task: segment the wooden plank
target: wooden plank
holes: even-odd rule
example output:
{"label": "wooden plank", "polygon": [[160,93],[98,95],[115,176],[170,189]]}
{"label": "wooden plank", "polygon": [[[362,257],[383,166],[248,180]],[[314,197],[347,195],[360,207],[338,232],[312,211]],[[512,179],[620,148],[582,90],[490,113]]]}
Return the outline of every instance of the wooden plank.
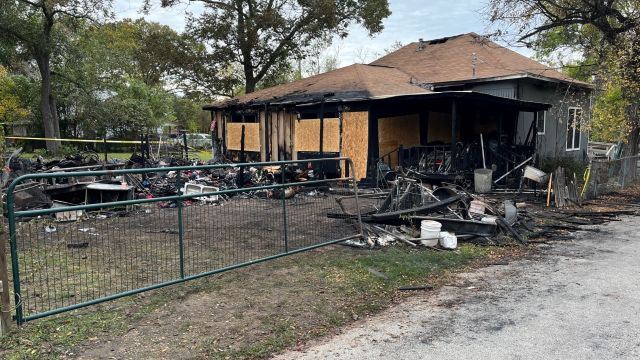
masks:
{"label": "wooden plank", "polygon": [[343,131],[342,135],[343,141],[341,156],[350,157],[354,163],[355,171],[355,179],[366,177],[367,173],[368,150],[369,138],[369,117],[368,112],[343,112]]}
{"label": "wooden plank", "polygon": [[260,150],[260,160],[263,162],[267,161],[266,158],[267,158],[266,153],[267,149],[266,148],[266,115],[265,111],[260,111],[259,114],[260,123],[259,121]]}
{"label": "wooden plank", "polygon": [[217,129],[216,128],[218,138],[221,139],[223,138],[223,133],[224,119],[222,115],[221,111],[216,111],[215,114],[216,119]]}
{"label": "wooden plank", "polygon": [[284,144],[284,154],[286,160],[292,160],[291,151],[291,124],[290,120],[291,114],[286,110],[283,114],[282,123],[283,121],[284,136],[283,140]]}
{"label": "wooden plank", "polygon": [[270,119],[271,138],[270,147],[271,161],[278,161],[278,138],[277,115],[277,111],[275,112],[271,112]]}
{"label": "wooden plank", "polygon": [[550,174],[550,175],[547,192],[547,199],[546,206],[548,207],[550,206],[551,194],[552,189],[553,173]]}
{"label": "wooden plank", "polygon": [[286,160],[285,153],[285,139],[284,118],[284,114],[285,116],[284,110],[280,110],[279,112],[278,110],[278,147],[279,159],[282,160]]}
{"label": "wooden plank", "polygon": [[293,114],[291,114],[291,147],[292,159],[294,160],[298,160],[298,155],[296,149],[296,137],[298,121],[297,120],[297,116]]}

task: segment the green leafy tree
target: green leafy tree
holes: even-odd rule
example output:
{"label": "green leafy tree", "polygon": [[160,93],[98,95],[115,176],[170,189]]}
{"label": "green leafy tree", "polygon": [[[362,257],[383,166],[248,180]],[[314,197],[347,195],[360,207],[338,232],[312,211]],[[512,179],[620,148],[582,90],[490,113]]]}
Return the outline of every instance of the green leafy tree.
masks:
{"label": "green leafy tree", "polygon": [[[199,69],[210,73],[217,73],[229,64],[235,64],[240,69],[241,77],[234,72],[214,87],[228,91],[228,86],[241,80],[246,93],[254,92],[261,81],[268,77],[273,73],[277,74],[290,59],[303,59],[317,54],[313,45],[323,41],[327,42],[336,35],[343,37],[348,35],[349,25],[360,24],[372,34],[380,32],[383,28],[382,22],[390,13],[387,0],[225,0],[218,1],[201,0],[206,5],[206,12],[198,17],[190,18],[188,22],[187,33],[194,39],[205,44],[198,55],[201,63],[208,64]],[[181,0],[161,0],[163,6],[172,6]],[[214,77],[211,81],[219,80]]]}
{"label": "green leafy tree", "polygon": [[28,106],[20,95],[20,87],[13,76],[9,74],[6,68],[0,65],[0,120],[4,123],[9,123],[27,119],[31,112]]}
{"label": "green leafy tree", "polygon": [[131,79],[123,83],[114,94],[106,99],[101,109],[100,120],[94,124],[94,128],[103,134],[107,134],[119,137],[135,137],[141,134],[154,132],[161,125],[175,120],[173,105],[173,96],[159,86],[150,86],[139,80]]}
{"label": "green leafy tree", "polygon": [[203,113],[200,103],[191,99],[183,97],[176,97],[174,100],[174,104],[175,124],[190,132],[198,132],[201,118]]}
{"label": "green leafy tree", "polygon": [[629,145],[625,150],[627,155],[637,155],[640,136],[640,118],[638,97],[640,98],[640,23],[640,0],[490,0],[488,7],[490,20],[501,26],[498,35],[504,35],[518,42],[550,54],[563,50],[582,54],[584,62],[593,62],[596,66],[594,70],[598,80],[596,84],[611,91],[600,105],[612,104],[613,100],[623,107],[625,124],[614,129],[628,129],[627,140]]}
{"label": "green leafy tree", "polygon": [[[64,74],[58,90],[59,96],[58,105],[61,121],[71,133],[78,134],[87,129],[98,131],[101,136],[105,134],[107,129],[104,125],[113,126],[120,135],[138,136],[140,132],[151,131],[154,126],[172,119],[174,98],[172,91],[180,89],[178,71],[184,59],[178,57],[178,50],[181,49],[183,37],[168,27],[141,19],[135,20],[127,19],[98,26],[88,24],[78,31],[78,35],[71,40],[67,51],[68,55],[60,72]],[[149,112],[148,104],[158,97],[163,99],[160,112]],[[129,101],[140,101],[140,104],[134,104]],[[191,101],[186,98],[181,102]]]}
{"label": "green leafy tree", "polygon": [[589,129],[590,129],[591,138],[596,141],[609,142],[617,142],[625,139],[625,135],[629,133],[629,124],[624,121],[625,117],[625,109],[627,105],[620,87],[612,83],[607,83],[605,88],[599,95],[594,105],[592,119]]}
{"label": "green leafy tree", "polygon": [[[39,72],[41,85],[40,94],[40,110],[46,137],[60,137],[59,123],[56,108],[56,98],[52,89],[53,61],[59,54],[60,46],[68,35],[74,32],[78,24],[88,20],[95,20],[99,17],[106,17],[110,8],[110,0],[0,0],[0,43],[13,43],[16,48],[24,49],[36,64]],[[53,152],[57,152],[60,142],[52,141],[47,141],[47,149]]]}

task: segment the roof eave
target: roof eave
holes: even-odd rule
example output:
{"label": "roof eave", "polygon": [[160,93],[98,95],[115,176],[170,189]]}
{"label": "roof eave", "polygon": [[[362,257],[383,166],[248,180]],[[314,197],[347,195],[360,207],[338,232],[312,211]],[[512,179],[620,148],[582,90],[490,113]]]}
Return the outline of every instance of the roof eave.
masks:
{"label": "roof eave", "polygon": [[433,89],[467,84],[471,83],[475,84],[476,83],[500,81],[514,80],[527,78],[532,79],[550,82],[567,84],[577,86],[584,88],[593,89],[594,85],[577,80],[570,79],[564,80],[540,75],[528,74],[515,74],[513,75],[500,76],[481,78],[450,81],[432,83]]}

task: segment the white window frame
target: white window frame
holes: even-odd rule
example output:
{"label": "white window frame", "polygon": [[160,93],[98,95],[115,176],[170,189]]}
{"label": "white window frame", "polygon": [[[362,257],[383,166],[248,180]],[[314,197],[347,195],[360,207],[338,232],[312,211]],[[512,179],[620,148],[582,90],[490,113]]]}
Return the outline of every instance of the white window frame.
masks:
{"label": "white window frame", "polygon": [[[566,152],[575,151],[579,151],[580,147],[582,134],[580,129],[582,124],[583,111],[581,107],[568,107],[567,127],[567,131],[565,140]],[[578,139],[578,143],[576,148],[575,140],[576,130],[576,124],[577,124],[578,131],[580,132],[580,136]],[[574,112],[574,116],[573,121],[574,125],[572,129],[569,127],[571,122],[571,113],[572,109]],[[569,137],[571,131],[571,138],[573,147],[569,148],[567,141]],[[578,123],[576,120],[576,115],[579,109],[581,116]]]}
{"label": "white window frame", "polygon": [[539,111],[537,112],[536,121],[540,120],[539,119],[539,115],[542,114],[542,123],[543,127],[541,132],[539,127],[537,127],[537,135],[545,135],[546,131],[546,117],[547,111],[545,110],[543,111]]}

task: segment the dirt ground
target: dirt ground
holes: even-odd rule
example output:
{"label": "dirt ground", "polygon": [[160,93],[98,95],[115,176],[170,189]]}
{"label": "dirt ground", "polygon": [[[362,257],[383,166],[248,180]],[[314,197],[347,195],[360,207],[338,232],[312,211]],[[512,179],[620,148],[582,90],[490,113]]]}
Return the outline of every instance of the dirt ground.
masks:
{"label": "dirt ground", "polygon": [[[26,315],[34,314],[180,278],[181,273],[178,216],[177,208],[161,208],[157,203],[125,211],[102,213],[92,213],[90,218],[82,221],[61,223],[48,219],[39,219],[18,223],[17,238],[23,302]],[[334,196],[319,193],[311,195],[299,195],[286,201],[287,236],[285,240],[283,203],[278,199],[234,198],[217,205],[192,202],[183,208],[184,260],[184,276],[190,276],[227,267],[357,234],[358,230],[352,222],[327,218],[327,212],[338,211]]]}
{"label": "dirt ground", "polygon": [[[356,323],[408,298],[409,294],[397,290],[402,285],[457,285],[455,273],[492,264],[504,264],[527,255],[537,256],[538,247],[483,247],[464,245],[456,252],[444,252],[395,246],[376,251],[356,250],[339,246],[333,246],[134,296],[31,322],[8,338],[0,339],[0,357],[11,359],[130,359],[143,358],[166,359],[247,359],[266,358],[285,349],[303,349],[309,340],[331,335],[346,324]],[[255,204],[238,208],[193,206],[185,209],[185,234],[193,261],[185,268],[198,270],[198,266],[221,265],[226,260],[245,259],[253,254],[281,248],[283,239],[274,234],[277,228],[264,228],[257,233],[278,241],[251,245],[250,251],[228,251],[245,240],[243,231],[230,231],[220,238],[213,231],[230,219],[248,224],[255,220],[248,208],[277,213],[279,204],[255,199]],[[131,240],[122,230],[124,224],[135,229],[136,236],[143,236],[148,246],[167,238],[175,242],[177,238],[169,219],[175,219],[175,208],[143,213],[149,221],[130,221],[135,217],[114,217],[102,220],[111,226],[90,225],[97,234],[107,230],[117,242],[98,245],[92,242],[84,251],[94,249],[95,253],[79,260],[99,259],[105,251],[132,249]],[[338,234],[345,237],[345,229],[354,230],[351,226],[316,225],[326,220],[326,210],[336,205],[333,199],[300,199],[301,206],[309,201],[321,219],[308,214],[297,220],[301,225],[294,228],[302,234]],[[172,247],[152,254],[166,256],[165,268],[149,263],[136,268],[123,266],[112,270],[107,274],[126,274],[133,269],[138,276],[129,276],[132,285],[139,279],[157,280],[141,274],[159,274],[159,269],[177,269]],[[590,208],[606,210],[640,203],[639,190],[634,193],[614,195],[604,198]],[[203,213],[208,223],[197,222],[196,213]],[[307,246],[305,242],[297,243],[294,235],[291,246]],[[216,263],[203,259],[220,254]],[[214,244],[221,246],[206,254],[207,247]],[[42,263],[49,266],[56,263],[53,257]],[[79,279],[79,284],[91,285],[90,281]],[[64,226],[53,234],[65,234]],[[43,235],[39,239],[49,245],[56,242],[47,242]],[[136,255],[147,254],[141,247]],[[194,234],[203,234],[201,238],[189,237]],[[70,270],[81,269],[77,263]]]}

